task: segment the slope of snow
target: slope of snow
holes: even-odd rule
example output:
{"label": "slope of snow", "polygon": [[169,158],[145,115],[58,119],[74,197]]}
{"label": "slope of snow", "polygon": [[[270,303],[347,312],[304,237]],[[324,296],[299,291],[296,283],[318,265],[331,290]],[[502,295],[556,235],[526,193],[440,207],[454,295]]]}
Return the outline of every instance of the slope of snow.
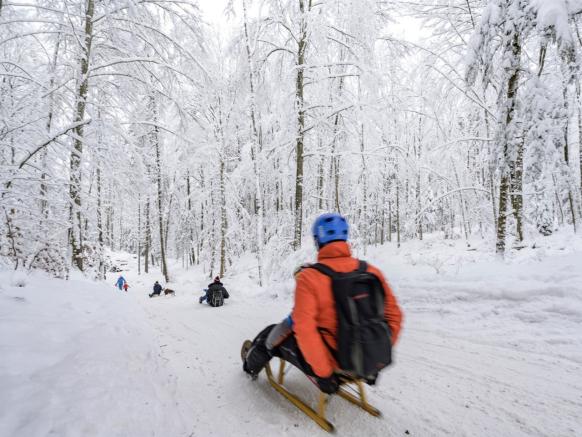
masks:
{"label": "slope of snow", "polygon": [[[266,325],[280,321],[292,308],[292,264],[281,271],[280,281],[262,289],[257,287],[252,257],[236,261],[224,281],[232,297],[218,310],[196,302],[210,276],[199,268],[188,271],[172,265],[174,297],[147,298],[154,280],[162,278],[157,272],[138,276],[133,256],[115,253],[113,257],[126,264],[129,293],[118,292],[112,285],[117,276],[111,275],[105,284],[78,278],[67,283],[37,275],[28,277],[0,271],[0,406],[0,436],[255,436],[297,436],[326,434],[269,387],[263,375],[253,382],[242,373],[239,352],[242,341],[253,336]],[[332,398],[328,412],[340,435],[393,436],[409,435],[418,436],[582,436],[582,241],[564,234],[541,241],[537,248],[517,252],[507,261],[499,261],[477,241],[468,249],[462,242],[448,243],[429,241],[367,249],[366,258],[383,269],[394,288],[407,317],[393,366],[383,373],[378,385],[368,390],[371,403],[383,411],[384,419],[372,418],[340,398]],[[294,369],[287,375],[288,387],[309,399],[317,398],[312,384]],[[307,261],[308,249],[289,263]],[[362,247],[355,252],[364,258]]]}
{"label": "slope of snow", "polygon": [[174,409],[175,380],[165,370],[165,361],[161,358],[159,346],[155,340],[156,333],[148,321],[146,312],[129,297],[103,284],[80,279],[65,281],[49,279],[40,275],[24,277],[3,271],[0,275],[0,389],[0,433],[1,437],[66,436],[111,436],[180,435],[187,422]]}

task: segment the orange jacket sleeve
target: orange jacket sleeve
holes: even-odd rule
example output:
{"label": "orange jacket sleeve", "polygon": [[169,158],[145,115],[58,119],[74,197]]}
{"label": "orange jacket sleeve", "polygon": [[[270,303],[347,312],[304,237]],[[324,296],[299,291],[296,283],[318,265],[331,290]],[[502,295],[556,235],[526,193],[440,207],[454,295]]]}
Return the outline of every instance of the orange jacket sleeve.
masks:
{"label": "orange jacket sleeve", "polygon": [[[318,330],[317,318],[318,312],[318,305],[317,298],[315,294],[317,287],[313,284],[315,272],[309,269],[302,272],[298,275],[296,285],[294,309],[292,314],[293,324],[293,329],[300,349],[305,359],[310,365],[317,376],[322,377],[329,377],[334,371],[333,358],[322,338]],[[326,278],[324,280],[330,280]]]}
{"label": "orange jacket sleeve", "polygon": [[385,293],[384,315],[390,329],[392,337],[391,341],[393,345],[396,343],[400,333],[403,315],[392,290],[390,286],[380,271],[374,267],[370,267],[369,271],[377,276],[380,280],[383,286]]}

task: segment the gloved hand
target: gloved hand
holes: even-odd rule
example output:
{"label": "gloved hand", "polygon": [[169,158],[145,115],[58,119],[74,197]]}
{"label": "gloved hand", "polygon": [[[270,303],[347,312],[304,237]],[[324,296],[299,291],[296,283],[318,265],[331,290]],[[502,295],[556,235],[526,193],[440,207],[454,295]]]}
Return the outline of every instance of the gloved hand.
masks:
{"label": "gloved hand", "polygon": [[332,394],[337,392],[339,388],[339,381],[336,375],[332,373],[331,377],[323,378],[316,377],[317,384],[321,391],[328,394]]}
{"label": "gloved hand", "polygon": [[376,375],[366,379],[366,383],[371,386],[375,385],[377,381],[378,375]]}

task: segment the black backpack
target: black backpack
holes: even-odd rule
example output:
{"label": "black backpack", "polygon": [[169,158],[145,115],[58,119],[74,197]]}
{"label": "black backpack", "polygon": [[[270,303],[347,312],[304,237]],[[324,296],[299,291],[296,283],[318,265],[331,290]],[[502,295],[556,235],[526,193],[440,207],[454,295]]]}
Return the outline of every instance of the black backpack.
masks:
{"label": "black backpack", "polygon": [[338,321],[337,340],[337,350],[331,350],[341,369],[356,376],[370,381],[374,381],[379,371],[391,363],[391,334],[384,315],[385,292],[379,278],[372,274],[367,272],[367,263],[359,260],[359,266],[356,271],[344,273],[336,272],[328,266],[319,263],[309,266],[331,278]]}
{"label": "black backpack", "polygon": [[222,291],[222,287],[220,286],[211,286],[209,292],[210,290],[209,297],[209,304],[214,307],[218,307],[223,305],[224,301],[223,293]]}

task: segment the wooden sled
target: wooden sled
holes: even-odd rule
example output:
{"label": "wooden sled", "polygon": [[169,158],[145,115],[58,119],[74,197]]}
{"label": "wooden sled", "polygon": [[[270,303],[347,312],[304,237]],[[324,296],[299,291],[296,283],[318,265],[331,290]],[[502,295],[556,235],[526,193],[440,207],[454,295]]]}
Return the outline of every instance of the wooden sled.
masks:
{"label": "wooden sled", "polygon": [[[326,408],[331,396],[320,391],[318,404],[316,411],[297,396],[287,390],[284,386],[284,380],[286,361],[280,358],[279,372],[277,378],[275,378],[269,362],[265,368],[268,380],[272,387],[281,394],[326,431],[332,433],[335,431],[333,424],[326,419]],[[362,380],[353,378],[348,375],[340,375],[340,388],[336,394],[362,409],[375,417],[381,417],[381,412],[367,402],[367,400]],[[347,388],[352,384],[357,390],[357,395],[353,394]]]}

